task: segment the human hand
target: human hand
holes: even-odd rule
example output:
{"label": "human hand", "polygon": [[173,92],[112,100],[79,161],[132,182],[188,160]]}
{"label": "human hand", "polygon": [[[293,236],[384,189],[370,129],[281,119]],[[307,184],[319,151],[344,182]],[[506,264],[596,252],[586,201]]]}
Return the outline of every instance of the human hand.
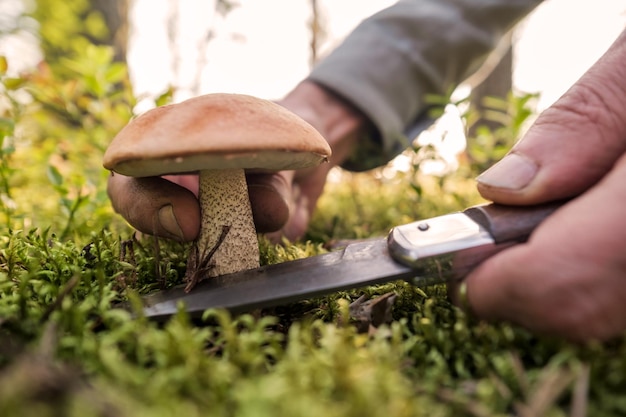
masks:
{"label": "human hand", "polygon": [[626,31],[607,52],[566,94],[540,116],[527,134],[504,159],[478,177],[478,189],[485,198],[503,204],[526,205],[574,197],[537,228],[527,243],[506,250],[485,261],[465,279],[466,300],[475,316],[491,320],[506,320],[520,324],[533,331],[560,336],[574,341],[607,340],[626,332],[626,224],[623,220],[626,198]]}
{"label": "human hand", "polygon": [[[134,178],[112,173],[108,181],[108,194],[115,210],[140,232],[184,242],[195,240],[200,229],[200,207],[197,198],[199,180],[197,175],[180,175],[160,177]],[[259,232],[277,231],[285,224],[289,215],[288,202],[292,194],[289,182],[281,173],[271,174],[257,174],[247,175],[248,187],[255,224]]]}
{"label": "human hand", "polygon": [[[364,122],[364,118],[348,105],[317,85],[305,81],[299,85],[282,100],[278,102],[310,123],[328,140],[333,152],[330,163],[299,171],[284,171],[273,173],[247,173],[248,188],[255,224],[259,233],[266,233],[269,238],[279,243],[283,236],[290,240],[296,240],[304,234],[319,197],[322,193],[328,172],[334,166],[341,163],[350,153],[356,139],[358,130]],[[197,175],[185,175],[143,178],[132,178],[112,173],[108,183],[108,192],[114,209],[134,227],[141,232],[181,241],[190,241],[196,238],[200,227],[200,209],[197,199],[198,179]]]}

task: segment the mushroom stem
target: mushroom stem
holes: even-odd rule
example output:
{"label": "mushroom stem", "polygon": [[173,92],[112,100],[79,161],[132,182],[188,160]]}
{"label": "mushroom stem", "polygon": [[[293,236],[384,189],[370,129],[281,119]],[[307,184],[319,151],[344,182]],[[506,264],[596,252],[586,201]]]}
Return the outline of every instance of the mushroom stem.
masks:
{"label": "mushroom stem", "polygon": [[[222,169],[220,170],[204,170],[200,172],[199,198],[201,209],[201,229],[196,243],[198,259],[190,265],[208,265],[204,276],[213,277],[259,267],[259,252],[257,236],[253,220],[244,169]],[[224,236],[223,229],[228,227],[228,231]],[[212,253],[211,259],[204,259]],[[191,262],[194,253],[189,256]]]}

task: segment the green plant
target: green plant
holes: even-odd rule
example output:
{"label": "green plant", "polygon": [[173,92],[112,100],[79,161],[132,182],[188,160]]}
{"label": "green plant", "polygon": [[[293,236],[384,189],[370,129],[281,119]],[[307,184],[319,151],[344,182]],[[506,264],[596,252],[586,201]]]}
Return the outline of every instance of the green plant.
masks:
{"label": "green plant", "polygon": [[14,229],[53,226],[64,239],[72,234],[88,232],[96,225],[108,222],[116,227],[115,217],[109,207],[106,192],[107,173],[102,167],[101,154],[113,135],[122,128],[133,115],[133,107],[136,101],[130,90],[124,65],[112,62],[112,50],[107,47],[97,47],[92,45],[85,50],[83,55],[74,59],[61,61],[65,66],[64,76],[59,76],[42,62],[37,72],[22,74],[18,79],[0,75],[2,84],[1,99],[5,104],[0,133],[2,141],[0,165],[0,182],[5,226]]}
{"label": "green plant", "polygon": [[[484,100],[485,111],[480,119],[478,114],[473,108],[469,107],[463,116],[468,129],[478,123],[474,137],[468,137],[468,146],[466,152],[468,160],[470,174],[477,175],[484,171],[504,156],[522,135],[535,114],[534,104],[538,98],[537,94],[528,93],[517,95],[510,93],[506,99],[487,97]],[[494,129],[484,125],[479,125],[480,120],[494,122],[498,127]]]}
{"label": "green plant", "polygon": [[8,63],[6,57],[0,56],[0,147],[0,206],[4,219],[3,223],[6,227],[10,226],[12,219],[15,214],[15,202],[13,198],[12,182],[16,170],[13,165],[12,159],[15,152],[15,126],[21,115],[20,112],[21,108],[15,99],[11,96],[11,91],[19,86],[20,80],[7,77]]}

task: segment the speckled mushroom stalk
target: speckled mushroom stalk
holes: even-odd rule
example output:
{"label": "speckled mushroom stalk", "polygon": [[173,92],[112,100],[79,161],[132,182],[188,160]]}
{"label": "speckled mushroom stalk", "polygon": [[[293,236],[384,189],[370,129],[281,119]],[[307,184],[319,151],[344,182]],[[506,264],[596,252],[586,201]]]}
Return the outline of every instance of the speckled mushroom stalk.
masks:
{"label": "speckled mushroom stalk", "polygon": [[210,259],[205,259],[208,263],[204,276],[211,277],[232,273],[242,270],[255,268],[259,266],[259,257],[258,242],[248,195],[245,175],[243,169],[222,169],[218,170],[204,170],[200,172],[200,180],[199,197],[202,218],[200,234],[196,242],[200,263],[211,253]]}

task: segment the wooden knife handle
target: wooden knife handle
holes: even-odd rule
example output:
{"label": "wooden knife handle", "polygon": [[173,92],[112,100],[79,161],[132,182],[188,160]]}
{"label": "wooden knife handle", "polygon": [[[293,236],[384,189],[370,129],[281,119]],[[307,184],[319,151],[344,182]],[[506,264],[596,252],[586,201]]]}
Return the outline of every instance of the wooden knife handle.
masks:
{"label": "wooden knife handle", "polygon": [[519,241],[525,241],[532,232],[542,221],[556,210],[563,205],[563,201],[532,206],[511,206],[492,203],[468,208],[464,212],[466,215],[486,229],[492,236],[496,243],[512,242]]}

